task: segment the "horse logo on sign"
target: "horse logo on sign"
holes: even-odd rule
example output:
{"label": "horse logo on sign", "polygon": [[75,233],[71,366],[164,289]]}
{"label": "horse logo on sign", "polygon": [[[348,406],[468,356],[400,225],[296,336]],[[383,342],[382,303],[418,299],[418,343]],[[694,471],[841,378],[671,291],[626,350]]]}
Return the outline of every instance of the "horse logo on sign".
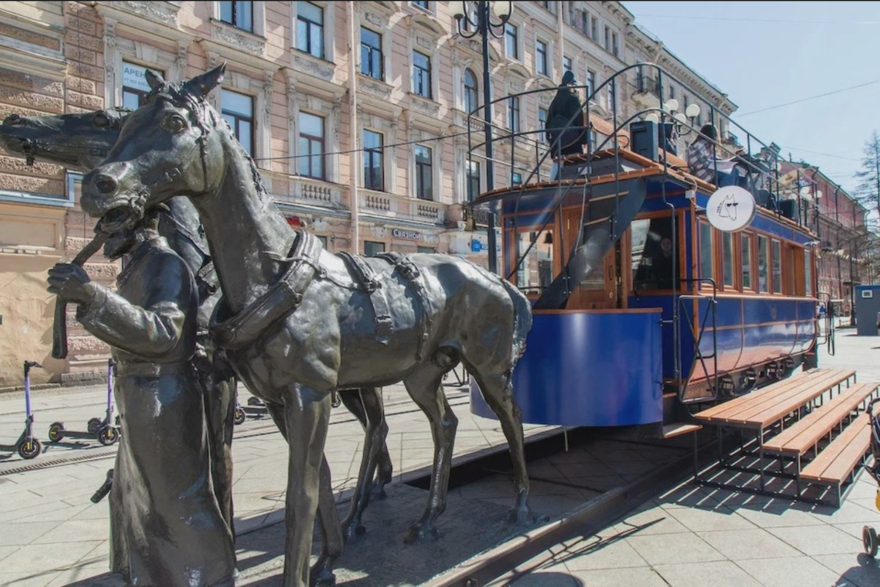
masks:
{"label": "horse logo on sign", "polygon": [[743,229],[751,223],[756,213],[756,201],[750,192],[738,186],[728,186],[719,189],[711,195],[706,206],[706,212],[707,218],[713,227],[724,232],[735,232]]}

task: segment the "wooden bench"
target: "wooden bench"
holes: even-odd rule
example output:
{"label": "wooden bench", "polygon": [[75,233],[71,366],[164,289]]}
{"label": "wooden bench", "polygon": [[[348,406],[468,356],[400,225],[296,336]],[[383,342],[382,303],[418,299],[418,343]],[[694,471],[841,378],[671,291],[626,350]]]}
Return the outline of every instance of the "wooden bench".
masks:
{"label": "wooden bench", "polygon": [[[723,435],[719,440],[719,450],[722,464],[729,469],[753,473],[759,475],[760,493],[764,493],[766,484],[765,456],[764,445],[766,432],[779,422],[784,430],[786,416],[794,412],[800,420],[801,410],[835,388],[840,392],[843,384],[855,379],[855,371],[846,369],[814,369],[793,376],[751,393],[695,414],[694,418],[698,423],[754,430],[757,435],[757,448],[758,468],[734,466],[724,462]],[[695,477],[697,481],[705,484],[698,472]],[[798,497],[800,494],[800,479],[798,471]]]}
{"label": "wooden bench", "polygon": [[[837,504],[841,501],[843,484],[854,475],[856,467],[863,461],[870,450],[871,440],[871,417],[866,413],[862,413],[813,460],[803,470],[800,474],[800,478],[808,482],[835,487]],[[880,405],[874,408],[874,417],[880,412]]]}
{"label": "wooden bench", "polygon": [[793,455],[803,455],[812,449],[816,449],[820,441],[829,434],[854,412],[858,411],[859,407],[864,407],[865,401],[877,392],[878,383],[860,383],[852,386],[795,424],[764,443],[764,450],[768,452]]}
{"label": "wooden bench", "polygon": [[839,387],[845,382],[855,377],[855,370],[830,370],[819,370],[773,384],[752,397],[745,396],[696,414],[693,418],[704,423],[751,428],[762,431],[770,425],[779,421],[787,415],[798,410],[835,387]]}

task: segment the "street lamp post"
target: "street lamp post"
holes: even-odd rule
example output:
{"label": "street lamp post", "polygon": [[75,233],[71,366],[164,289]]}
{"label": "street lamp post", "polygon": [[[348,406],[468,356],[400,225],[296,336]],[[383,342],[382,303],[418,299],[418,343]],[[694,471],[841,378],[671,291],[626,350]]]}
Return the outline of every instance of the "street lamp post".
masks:
{"label": "street lamp post", "polygon": [[[499,38],[503,38],[505,26],[509,20],[513,10],[513,2],[509,0],[505,2],[492,2],[482,0],[474,2],[462,1],[458,12],[454,16],[457,22],[458,34],[465,38],[471,38],[479,34],[482,39],[484,123],[486,164],[487,191],[494,190],[494,168],[492,144],[492,133],[491,84],[489,56],[489,45],[490,35]],[[495,226],[495,215],[489,211],[487,215],[487,235],[489,270],[497,274],[497,260]],[[473,4],[476,10],[472,13],[469,9],[469,4]]]}

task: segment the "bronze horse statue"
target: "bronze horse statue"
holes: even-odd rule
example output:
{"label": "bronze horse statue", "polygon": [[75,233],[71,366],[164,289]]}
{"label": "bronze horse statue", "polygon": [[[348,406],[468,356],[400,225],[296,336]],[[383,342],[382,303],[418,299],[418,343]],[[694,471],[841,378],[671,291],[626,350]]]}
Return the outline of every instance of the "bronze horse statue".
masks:
{"label": "bronze horse statue", "polygon": [[[199,345],[202,352],[195,362],[199,377],[205,388],[206,419],[208,424],[213,486],[225,520],[233,528],[232,470],[231,449],[236,379],[222,349],[215,348],[207,334],[210,317],[221,295],[198,213],[186,197],[175,197],[164,202],[170,210],[160,214],[159,232],[168,241],[170,248],[182,257],[194,275],[199,292]],[[36,160],[59,164],[70,170],[87,173],[105,159],[118,139],[122,125],[131,111],[122,107],[82,113],[33,117],[9,115],[0,126],[0,145],[9,152],[24,155],[30,165]],[[349,537],[364,531],[360,521],[371,494],[379,498],[384,497],[384,486],[392,479],[393,467],[386,445],[387,427],[384,419],[381,389],[340,390],[341,403],[365,426],[368,447],[374,447],[374,455],[365,455],[350,513],[345,524],[345,534]]]}
{"label": "bronze horse statue", "polygon": [[[310,580],[309,560],[316,510],[326,536],[342,530],[335,524],[336,511],[319,499],[319,489],[329,487],[329,467],[323,457],[332,398],[337,389],[367,388],[401,382],[431,422],[435,453],[429,501],[421,518],[409,531],[409,541],[436,536],[435,520],[444,511],[457,421],[441,389],[442,376],[462,361],[499,418],[513,457],[516,494],[513,517],[524,525],[534,521],[527,502],[528,490],[520,412],[511,395],[511,376],[532,324],[529,300],[508,281],[456,256],[421,253],[400,259],[354,258],[348,262],[323,250],[318,239],[303,231],[293,231],[263,188],[257,167],[205,97],[222,81],[225,65],[187,81],[171,84],[151,72],[146,75],[152,90],[143,106],[129,116],[108,158],[84,178],[81,205],[110,234],[138,222],[146,210],[177,195],[188,196],[200,213],[224,295],[211,329],[244,384],[273,410],[289,445],[284,585],[305,586]],[[332,559],[324,553],[311,574],[314,581],[332,585]],[[367,281],[352,263],[373,276]]]}

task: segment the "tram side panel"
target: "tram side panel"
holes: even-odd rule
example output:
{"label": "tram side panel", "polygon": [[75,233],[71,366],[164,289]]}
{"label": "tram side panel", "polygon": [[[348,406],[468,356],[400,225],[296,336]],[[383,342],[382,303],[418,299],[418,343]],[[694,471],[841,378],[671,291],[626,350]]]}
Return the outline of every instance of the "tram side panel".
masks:
{"label": "tram side panel", "polygon": [[[535,313],[533,327],[527,339],[527,350],[517,365],[513,378],[513,393],[526,423],[573,426],[626,426],[658,423],[663,421],[662,392],[662,360],[660,310],[611,312],[585,310],[581,311],[539,311]],[[471,385],[471,412],[484,417],[495,417],[472,380]]]}

